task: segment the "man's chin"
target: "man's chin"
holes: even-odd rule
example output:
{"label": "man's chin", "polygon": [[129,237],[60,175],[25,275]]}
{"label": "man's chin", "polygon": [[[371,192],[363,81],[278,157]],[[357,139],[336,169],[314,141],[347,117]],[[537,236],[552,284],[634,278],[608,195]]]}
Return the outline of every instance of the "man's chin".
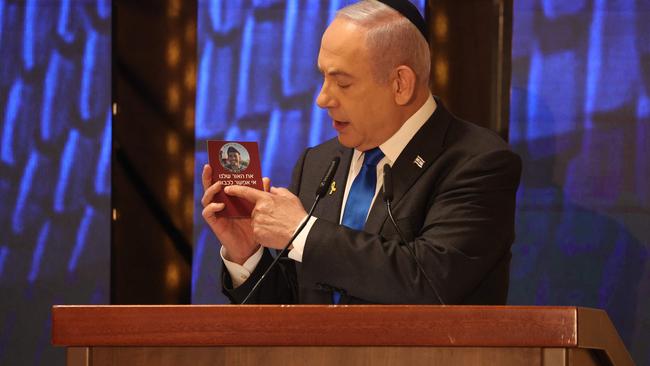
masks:
{"label": "man's chin", "polygon": [[358,141],[354,141],[347,136],[345,136],[339,133],[337,137],[340,144],[347,148],[356,148],[360,145]]}

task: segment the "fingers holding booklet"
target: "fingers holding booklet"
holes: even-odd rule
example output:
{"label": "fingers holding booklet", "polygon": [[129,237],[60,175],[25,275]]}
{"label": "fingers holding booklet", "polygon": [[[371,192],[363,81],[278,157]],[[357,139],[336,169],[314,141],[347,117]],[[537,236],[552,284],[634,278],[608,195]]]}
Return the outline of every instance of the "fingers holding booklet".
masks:
{"label": "fingers holding booklet", "polygon": [[[228,260],[242,265],[246,260],[258,250],[259,244],[253,239],[253,231],[250,217],[229,217],[221,214],[227,205],[222,202],[215,202],[214,197],[224,190],[222,182],[211,183],[212,169],[207,163],[203,168],[202,177],[204,192],[201,202],[204,208],[202,212],[202,216],[211,229],[226,249]],[[271,182],[266,178],[269,183]]]}
{"label": "fingers holding booklet", "polygon": [[253,204],[252,220],[254,239],[263,246],[275,249],[281,249],[284,247],[307,214],[298,197],[294,195],[287,189],[272,187],[268,193],[244,186],[238,186],[234,185],[225,188],[226,195],[243,199]]}
{"label": "fingers holding booklet", "polygon": [[302,220],[307,214],[299,199],[285,188],[271,188],[269,178],[261,178],[261,169],[257,142],[247,142],[208,141],[209,164],[204,166],[202,174],[204,193],[201,202],[204,208],[202,216],[226,250],[228,260],[239,264],[243,263],[259,249],[260,245],[271,248],[282,249]]}

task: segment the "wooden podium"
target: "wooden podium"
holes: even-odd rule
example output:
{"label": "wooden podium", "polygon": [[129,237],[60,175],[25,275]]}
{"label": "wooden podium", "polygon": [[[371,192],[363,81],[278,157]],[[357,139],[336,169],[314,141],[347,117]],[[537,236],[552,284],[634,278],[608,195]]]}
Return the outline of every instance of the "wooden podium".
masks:
{"label": "wooden podium", "polygon": [[183,366],[222,365],[527,365],[634,365],[605,311],[573,307],[454,306],[276,306],[190,305],[184,306],[53,306],[52,341],[54,345],[67,347],[67,366],[139,365]]}

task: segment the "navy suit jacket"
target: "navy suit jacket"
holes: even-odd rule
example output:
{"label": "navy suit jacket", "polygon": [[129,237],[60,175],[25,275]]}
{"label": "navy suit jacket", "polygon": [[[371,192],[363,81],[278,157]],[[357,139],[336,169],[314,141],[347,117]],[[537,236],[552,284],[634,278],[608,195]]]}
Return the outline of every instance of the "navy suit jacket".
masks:
{"label": "navy suit jacket", "polygon": [[[437,109],[407,145],[392,167],[394,196],[392,210],[397,223],[445,304],[504,304],[507,299],[511,253],[510,248],[514,239],[515,198],[521,172],[521,160],[498,135],[491,131],[456,118],[438,101]],[[341,162],[334,180],[338,189],[321,200],[313,215],[318,218],[309,233],[304,250],[302,264],[285,257],[281,259],[277,268],[270,273],[249,302],[254,303],[285,303],[330,304],[333,289],[342,292],[341,304],[435,304],[440,302],[423,277],[388,219],[381,192],[373,204],[363,231],[354,230],[339,224],[344,191],[353,151],[333,139],[304,152],[295,166],[290,190],[300,198],[304,207],[311,207],[320,180],[333,157],[340,156]],[[273,259],[271,251],[265,250],[260,263],[245,283],[233,290],[227,270],[223,274],[223,290],[233,303],[240,303]]]}

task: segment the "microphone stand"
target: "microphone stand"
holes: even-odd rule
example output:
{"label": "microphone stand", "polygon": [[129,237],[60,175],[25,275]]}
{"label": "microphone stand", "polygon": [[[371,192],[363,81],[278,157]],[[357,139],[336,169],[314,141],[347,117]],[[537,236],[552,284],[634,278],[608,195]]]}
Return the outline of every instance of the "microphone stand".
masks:
{"label": "microphone stand", "polygon": [[391,166],[389,164],[385,164],[383,170],[383,175],[384,179],[383,184],[383,199],[386,205],[389,218],[399,237],[401,242],[407,249],[414,262],[430,288],[434,293],[441,305],[445,305],[445,304],[433,283],[426,273],[423,267],[419,261],[413,248],[405,239],[393,216],[391,202],[393,198]]}
{"label": "microphone stand", "polygon": [[275,258],[273,262],[270,264],[251,290],[241,303],[242,305],[246,304],[249,299],[259,286],[270,271],[276,264],[282,256],[282,255],[286,253],[288,249],[297,236],[304,228],[311,217],[315,208],[321,197],[317,196],[308,213],[308,215],[306,218],[298,228],[288,242],[280,252]]}
{"label": "microphone stand", "polygon": [[241,303],[242,305],[246,304],[252,295],[263,281],[266,276],[279,260],[287,251],[291,244],[304,228],[312,216],[315,208],[320,200],[325,194],[334,177],[334,175],[338,167],[340,161],[340,157],[335,157],[331,162],[322,180],[321,181],[317,190],[315,199],[306,217],[287,243],[274,260],[268,267]]}

